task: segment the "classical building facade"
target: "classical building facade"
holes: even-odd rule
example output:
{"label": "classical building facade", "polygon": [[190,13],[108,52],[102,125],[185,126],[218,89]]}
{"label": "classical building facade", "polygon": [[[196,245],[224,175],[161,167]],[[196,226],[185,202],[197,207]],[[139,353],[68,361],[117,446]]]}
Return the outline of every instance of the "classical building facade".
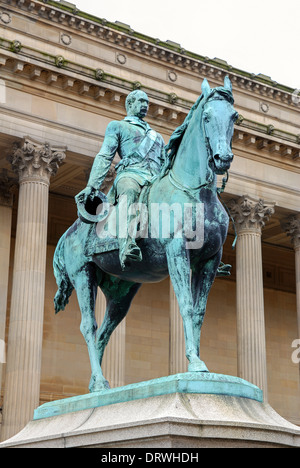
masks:
{"label": "classical building facade", "polygon": [[[90,369],[86,346],[80,331],[80,313],[75,293],[65,311],[55,316],[53,303],[56,287],[52,266],[54,250],[61,235],[77,218],[74,196],[85,186],[94,157],[98,153],[108,123],[125,117],[125,98],[132,89],[143,89],[150,98],[148,121],[167,141],[175,128],[181,123],[200,94],[202,79],[207,78],[212,88],[221,85],[226,74],[231,78],[239,118],[235,127],[233,146],[235,156],[223,200],[230,210],[236,228],[237,246],[232,249],[235,233],[232,223],[225,248],[223,261],[233,264],[232,277],[216,279],[211,292],[202,334],[202,357],[212,372],[239,376],[261,387],[267,400],[280,415],[300,426],[299,364],[300,312],[300,99],[297,92],[263,75],[255,75],[236,69],[219,59],[211,59],[182,49],[179,44],[148,37],[119,22],[112,23],[78,11],[74,5],[64,1],[0,0],[0,281],[0,311],[2,440],[7,439],[24,427],[32,417],[34,408],[45,402],[88,392]],[[182,326],[172,287],[167,280],[159,284],[145,285],[139,292],[126,319],[114,334],[105,356],[104,371],[112,387],[186,371]],[[104,298],[99,294],[95,316],[99,324],[104,312]],[[113,182],[113,168],[106,181],[106,189]]]}

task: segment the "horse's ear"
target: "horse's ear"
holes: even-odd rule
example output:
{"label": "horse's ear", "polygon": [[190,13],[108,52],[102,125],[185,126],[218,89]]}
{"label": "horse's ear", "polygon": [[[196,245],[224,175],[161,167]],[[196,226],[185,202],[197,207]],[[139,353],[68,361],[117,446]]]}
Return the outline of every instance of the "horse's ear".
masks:
{"label": "horse's ear", "polygon": [[224,85],[225,89],[226,89],[232,92],[232,84],[230,79],[228,75],[226,75],[224,81]]}
{"label": "horse's ear", "polygon": [[202,89],[202,94],[203,92],[204,97],[206,97],[210,94],[211,90],[210,86],[206,78],[203,81],[201,89]]}

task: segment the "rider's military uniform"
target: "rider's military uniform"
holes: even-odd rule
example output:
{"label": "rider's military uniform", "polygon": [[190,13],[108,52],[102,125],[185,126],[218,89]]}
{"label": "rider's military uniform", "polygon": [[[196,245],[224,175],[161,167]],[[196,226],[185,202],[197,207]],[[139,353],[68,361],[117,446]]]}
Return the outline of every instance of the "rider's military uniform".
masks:
{"label": "rider's military uniform", "polygon": [[117,193],[117,187],[119,180],[125,177],[134,179],[142,188],[147,183],[152,183],[161,171],[166,159],[165,144],[161,135],[157,133],[144,121],[137,117],[127,116],[123,121],[111,121],[107,127],[103,144],[100,151],[96,156],[89,179],[88,185],[96,189],[100,188],[107,174],[116,153],[119,154],[121,161],[116,167],[117,176],[114,183],[114,187]]}
{"label": "rider's military uniform", "polygon": [[[121,200],[120,212],[124,213],[122,196],[126,194],[127,213],[130,205],[137,202],[143,186],[151,184],[161,172],[166,160],[165,144],[162,136],[157,133],[143,120],[135,116],[127,116],[123,121],[112,121],[107,127],[103,144],[100,151],[95,159],[89,179],[88,186],[98,189],[100,188],[106,176],[116,153],[119,154],[121,161],[116,167],[117,175],[113,186],[108,195],[109,201],[114,204],[119,196]],[[127,260],[141,261],[142,255],[140,250],[136,243],[136,232],[129,234],[128,232],[126,238],[119,237],[119,252],[122,269],[124,269]],[[132,217],[128,216],[126,222],[128,227],[131,223]]]}

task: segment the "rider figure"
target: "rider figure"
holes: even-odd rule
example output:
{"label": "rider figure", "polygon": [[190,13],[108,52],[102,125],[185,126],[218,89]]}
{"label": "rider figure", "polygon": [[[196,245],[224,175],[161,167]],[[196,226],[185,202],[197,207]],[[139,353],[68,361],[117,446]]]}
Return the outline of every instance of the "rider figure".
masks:
{"label": "rider figure", "polygon": [[[87,187],[76,196],[76,201],[85,204],[88,198],[93,199],[97,190],[99,190],[109,170],[116,153],[120,155],[121,161],[116,167],[117,175],[112,189],[119,201],[119,213],[129,213],[129,208],[133,203],[137,203],[142,187],[152,183],[160,173],[166,161],[165,143],[161,135],[155,132],[144,120],[147,114],[149,106],[149,100],[147,94],[139,90],[131,92],[127,97],[126,102],[127,115],[123,121],[113,121],[108,124],[102,146],[94,161]],[[130,231],[125,238],[119,238],[120,260],[123,270],[128,260],[142,261],[141,251],[136,243],[135,232]],[[132,216],[127,215],[127,227],[132,220]],[[122,207],[122,203],[128,204]]]}

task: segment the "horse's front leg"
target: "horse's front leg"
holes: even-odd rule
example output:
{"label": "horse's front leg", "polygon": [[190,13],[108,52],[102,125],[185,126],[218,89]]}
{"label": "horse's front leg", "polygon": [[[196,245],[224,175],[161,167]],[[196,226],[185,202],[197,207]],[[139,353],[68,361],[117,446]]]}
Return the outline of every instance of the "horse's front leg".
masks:
{"label": "horse's front leg", "polygon": [[188,370],[191,371],[207,372],[208,370],[203,362],[199,359],[199,345],[197,339],[195,340],[194,328],[199,325],[197,324],[198,318],[195,314],[193,297],[191,288],[190,273],[190,260],[189,251],[186,247],[186,242],[182,239],[173,239],[167,247],[167,256],[169,273],[177,299],[181,316],[183,320],[184,331],[186,352],[186,356],[189,362]]}
{"label": "horse's front leg", "polygon": [[80,330],[86,342],[90,360],[92,374],[89,386],[89,392],[96,392],[110,387],[108,383],[104,377],[102,371],[99,361],[96,343],[96,335],[97,325],[95,319],[95,305],[97,290],[97,283],[96,276],[94,273],[94,269],[92,265],[87,265],[76,278],[75,287],[77,294],[78,301],[81,312],[81,321]]}
{"label": "horse's front leg", "polygon": [[[194,326],[193,330],[195,343],[197,343],[197,354],[200,360],[200,343],[201,329],[206,311],[208,296],[219,266],[222,255],[222,250],[213,257],[197,266],[192,273],[191,285],[192,289],[192,294],[194,302]],[[190,370],[197,371],[199,366],[195,363]],[[202,360],[200,367],[200,372],[203,368],[203,364],[206,367]]]}

